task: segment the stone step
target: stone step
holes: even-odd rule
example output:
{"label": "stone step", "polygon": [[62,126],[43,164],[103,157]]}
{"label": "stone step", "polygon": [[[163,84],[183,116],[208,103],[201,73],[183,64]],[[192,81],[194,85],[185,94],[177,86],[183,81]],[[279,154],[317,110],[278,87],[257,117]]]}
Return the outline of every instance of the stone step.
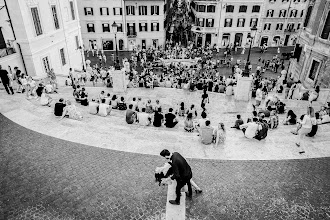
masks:
{"label": "stone step", "polygon": [[166,211],[166,220],[184,220],[185,218],[185,204],[186,196],[185,192],[181,192],[180,203],[180,205],[173,205],[169,203],[169,200],[174,200],[176,197],[175,189],[176,189],[177,182],[175,180],[171,182],[173,183],[169,185],[168,186],[167,198]]}

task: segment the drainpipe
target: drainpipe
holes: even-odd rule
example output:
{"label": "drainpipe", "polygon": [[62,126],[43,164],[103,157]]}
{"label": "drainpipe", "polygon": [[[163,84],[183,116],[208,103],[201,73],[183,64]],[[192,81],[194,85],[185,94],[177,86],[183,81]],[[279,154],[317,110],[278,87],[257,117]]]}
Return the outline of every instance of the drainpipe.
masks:
{"label": "drainpipe", "polygon": [[[4,2],[7,13],[9,20],[10,25],[12,30],[15,41],[17,41],[15,32],[14,31],[14,30],[11,19],[7,5],[6,0],[4,0]],[[28,74],[27,71],[26,65],[24,59],[21,48],[20,44],[16,42],[18,46],[20,55],[21,55],[22,60],[24,69],[26,74]]]}

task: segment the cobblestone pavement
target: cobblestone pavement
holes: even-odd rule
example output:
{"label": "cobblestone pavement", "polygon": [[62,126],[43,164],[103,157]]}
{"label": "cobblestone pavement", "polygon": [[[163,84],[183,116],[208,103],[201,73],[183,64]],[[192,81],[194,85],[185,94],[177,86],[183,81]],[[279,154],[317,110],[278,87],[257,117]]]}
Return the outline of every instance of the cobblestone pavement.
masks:
{"label": "cobblestone pavement", "polygon": [[[144,219],[164,219],[167,187],[159,187],[153,180],[154,167],[165,163],[161,157],[121,152],[87,146],[57,139],[28,130],[12,122],[0,114],[0,146],[1,192],[0,209],[5,212],[0,214],[0,219],[38,219],[56,219],[61,220],[78,219]],[[194,194],[192,199],[186,202],[186,219],[192,220],[229,219],[330,219],[330,158],[277,161],[224,161],[188,159],[194,173],[194,180],[203,189],[203,193],[198,195]]]}

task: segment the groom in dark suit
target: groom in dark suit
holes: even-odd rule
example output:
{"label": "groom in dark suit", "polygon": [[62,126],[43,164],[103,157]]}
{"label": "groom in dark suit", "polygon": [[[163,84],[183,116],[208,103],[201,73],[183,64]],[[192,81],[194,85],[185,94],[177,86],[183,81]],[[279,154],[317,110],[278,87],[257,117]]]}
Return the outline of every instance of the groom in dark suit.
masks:
{"label": "groom in dark suit", "polygon": [[160,155],[172,161],[173,176],[171,178],[173,181],[174,179],[177,181],[176,192],[176,199],[174,200],[170,200],[169,202],[174,205],[180,205],[181,188],[186,184],[188,185],[188,192],[187,196],[190,197],[192,196],[192,189],[191,185],[190,180],[192,177],[192,173],[191,168],[187,162],[184,157],[183,157],[178,153],[177,152],[171,153],[166,149],[165,149],[161,151]]}
{"label": "groom in dark suit", "polygon": [[14,93],[13,89],[10,84],[10,79],[9,79],[7,70],[2,69],[2,67],[0,64],[0,78],[4,86],[7,93],[10,94],[11,91],[11,94],[15,94]]}

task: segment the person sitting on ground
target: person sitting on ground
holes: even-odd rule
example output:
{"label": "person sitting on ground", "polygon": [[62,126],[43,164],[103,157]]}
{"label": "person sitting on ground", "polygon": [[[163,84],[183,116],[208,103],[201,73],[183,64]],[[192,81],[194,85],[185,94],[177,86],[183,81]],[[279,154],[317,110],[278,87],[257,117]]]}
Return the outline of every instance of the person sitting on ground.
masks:
{"label": "person sitting on ground", "polygon": [[54,112],[55,116],[62,116],[64,107],[67,106],[63,103],[64,99],[62,97],[61,99],[60,97],[59,102],[55,103]]}
{"label": "person sitting on ground", "polygon": [[198,129],[206,126],[206,124],[205,124],[207,120],[210,120],[207,118],[207,114],[205,112],[202,114],[201,115],[202,118],[198,119],[197,130],[200,130]]}
{"label": "person sitting on ground", "polygon": [[41,96],[43,92],[44,88],[44,87],[43,83],[39,83],[37,90],[36,88],[37,100],[40,99]]}
{"label": "person sitting on ground", "polygon": [[80,85],[76,85],[78,86],[74,89],[73,93],[74,99],[75,97],[76,102],[80,102],[80,95],[81,91],[80,93],[81,88],[80,90]]}
{"label": "person sitting on ground", "polygon": [[141,112],[143,107],[144,109],[145,107],[145,105],[141,98],[139,96],[137,103],[137,107],[136,111]]}
{"label": "person sitting on ground", "polygon": [[258,132],[259,125],[257,124],[258,118],[253,117],[252,122],[250,122],[240,125],[240,128],[243,132],[245,137],[249,139],[253,139],[255,137],[257,130]]}
{"label": "person sitting on ground", "polygon": [[107,97],[105,98],[106,102],[106,104],[111,105],[111,97],[110,93],[107,93]]}
{"label": "person sitting on ground", "polygon": [[204,126],[199,129],[200,139],[203,144],[211,144],[213,141],[213,133],[214,129],[210,126],[211,122],[208,120],[205,121],[205,126]]}
{"label": "person sitting on ground", "polygon": [[137,106],[137,102],[135,97],[133,97],[132,101],[129,103],[133,105],[133,110],[136,111]]}
{"label": "person sitting on ground", "polygon": [[154,110],[157,111],[155,110],[159,111],[159,108],[161,113],[162,111],[162,107],[159,100],[157,98],[156,103],[154,106]]}
{"label": "person sitting on ground", "polygon": [[230,128],[235,128],[239,130],[240,129],[240,125],[244,124],[243,120],[241,119],[241,115],[238,114],[237,116],[237,120],[235,121],[235,125],[232,127]]}
{"label": "person sitting on ground", "polygon": [[226,131],[223,123],[221,122],[217,125],[219,126],[215,129],[214,130],[213,135],[215,143],[215,146],[218,146],[219,142],[220,144],[224,143],[224,142],[226,138]]}
{"label": "person sitting on ground", "polygon": [[156,128],[157,127],[163,126],[162,125],[164,121],[164,117],[162,113],[161,115],[161,108],[157,108],[159,109],[155,111],[154,117],[153,124]]}
{"label": "person sitting on ground", "polygon": [[181,101],[180,106],[178,110],[178,115],[180,116],[184,116],[184,115],[186,111],[184,104],[184,102],[182,102]]}
{"label": "person sitting on ground", "polygon": [[88,95],[85,90],[85,88],[82,88],[80,94],[80,101],[81,105],[86,106],[88,106]]}
{"label": "person sitting on ground", "polygon": [[50,83],[52,82],[49,82],[45,85],[46,93],[50,94],[55,92],[56,93],[57,93],[56,88]]}
{"label": "person sitting on ground", "polygon": [[116,94],[115,96],[114,94],[111,101],[111,105],[113,109],[117,109],[118,107],[118,103]]}
{"label": "person sitting on ground", "polygon": [[133,124],[135,123],[137,118],[137,114],[133,109],[133,104],[129,104],[129,108],[126,111],[126,120],[127,124]]}
{"label": "person sitting on ground", "polygon": [[118,105],[118,109],[121,110],[126,110],[127,109],[127,105],[123,96],[122,98],[121,96],[120,100],[117,105]]}
{"label": "person sitting on ground", "polygon": [[145,109],[146,107],[146,113],[151,114],[153,113],[153,107],[151,103],[151,100],[149,99],[146,104]]}
{"label": "person sitting on ground", "polygon": [[275,110],[272,110],[270,114],[269,124],[268,122],[268,124],[270,129],[274,129],[278,127],[279,120],[278,115],[277,115]]}
{"label": "person sitting on ground", "polygon": [[100,95],[99,93],[99,99],[101,103],[101,100],[105,98],[105,92],[103,91],[101,91]]}
{"label": "person sitting on ground", "polygon": [[112,109],[111,106],[110,106],[105,103],[105,99],[102,99],[100,104],[99,105],[98,115],[105,117],[109,115],[110,115]]}
{"label": "person sitting on ground", "polygon": [[260,109],[258,113],[259,114],[263,114],[266,116],[264,117],[268,117],[266,118],[270,117],[270,114],[272,110],[272,108],[273,107],[269,106],[265,109]]}
{"label": "person sitting on ground", "polygon": [[187,110],[186,114],[192,113],[192,116],[194,120],[197,116],[197,109],[196,111],[195,107],[193,103],[190,108]]}
{"label": "person sitting on ground", "polygon": [[317,113],[319,113],[319,117],[321,121],[321,124],[329,123],[330,121],[330,115],[328,114],[326,106],[321,106],[321,110]]}
{"label": "person sitting on ground", "polygon": [[45,88],[44,88],[40,98],[40,104],[43,106],[49,106],[50,108],[51,104],[51,102],[54,100],[47,94],[46,93]]}
{"label": "person sitting on ground", "polygon": [[137,116],[138,116],[137,118],[139,125],[145,126],[149,126],[151,123],[151,119],[150,115],[145,112],[147,110],[143,107],[141,110],[141,112],[139,112]]}
{"label": "person sitting on ground", "polygon": [[297,123],[297,117],[295,113],[290,109],[288,112],[286,117],[283,122],[284,125],[293,125]]}
{"label": "person sitting on ground", "polygon": [[171,128],[176,127],[174,126],[178,123],[178,119],[177,121],[175,114],[171,113],[173,112],[173,108],[169,108],[169,112],[166,114],[165,115],[165,125],[167,128]]}
{"label": "person sitting on ground", "polygon": [[184,122],[184,127],[185,131],[189,132],[193,132],[194,130],[194,126],[192,118],[192,113],[189,113],[186,118]]}
{"label": "person sitting on ground", "polygon": [[68,76],[65,81],[65,85],[68,86],[72,86],[72,81],[70,77],[71,76]]}
{"label": "person sitting on ground", "polygon": [[233,83],[231,83],[226,87],[226,92],[224,93],[228,96],[234,95],[233,94],[234,92],[233,87]]}
{"label": "person sitting on ground", "polygon": [[59,119],[61,120],[65,117],[67,117],[71,119],[78,120],[82,120],[83,118],[83,117],[79,111],[77,110],[76,106],[71,103],[71,101],[67,100],[66,102],[66,106],[63,111],[62,117]]}
{"label": "person sitting on ground", "polygon": [[95,115],[98,113],[99,105],[98,101],[97,103],[95,99],[92,99],[91,103],[90,101],[89,104],[89,113]]}

